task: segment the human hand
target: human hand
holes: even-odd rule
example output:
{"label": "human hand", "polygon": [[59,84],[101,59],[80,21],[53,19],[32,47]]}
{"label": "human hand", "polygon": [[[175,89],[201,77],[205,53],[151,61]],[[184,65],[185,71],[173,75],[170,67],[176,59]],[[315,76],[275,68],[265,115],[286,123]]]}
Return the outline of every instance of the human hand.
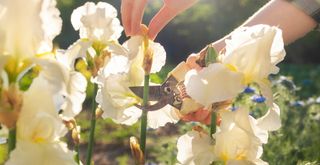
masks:
{"label": "human hand", "polygon": [[[148,26],[148,34],[149,39],[154,40],[158,34],[169,22],[171,20],[180,13],[194,5],[198,0],[163,0],[163,5],[159,12],[153,17]],[[125,32],[127,36],[143,35],[144,29],[143,31],[144,26],[142,26],[142,21],[144,10],[147,4],[148,0],[122,0],[121,7],[122,20]]]}

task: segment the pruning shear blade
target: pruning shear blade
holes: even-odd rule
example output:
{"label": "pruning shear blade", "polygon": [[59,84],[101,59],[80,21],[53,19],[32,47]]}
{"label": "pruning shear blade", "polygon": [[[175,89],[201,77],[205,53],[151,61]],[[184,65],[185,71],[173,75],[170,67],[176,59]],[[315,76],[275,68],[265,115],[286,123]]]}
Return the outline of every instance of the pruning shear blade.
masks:
{"label": "pruning shear blade", "polygon": [[[174,76],[170,75],[163,84],[156,86],[150,86],[149,91],[149,101],[153,101],[157,102],[151,105],[143,106],[136,104],[135,106],[143,110],[152,111],[158,110],[164,107],[169,104],[170,105],[178,109],[180,109],[182,104],[182,100],[180,95],[180,91],[178,90],[177,86],[179,82],[177,80]],[[128,88],[136,95],[141,98],[143,98],[143,86],[133,86]]]}

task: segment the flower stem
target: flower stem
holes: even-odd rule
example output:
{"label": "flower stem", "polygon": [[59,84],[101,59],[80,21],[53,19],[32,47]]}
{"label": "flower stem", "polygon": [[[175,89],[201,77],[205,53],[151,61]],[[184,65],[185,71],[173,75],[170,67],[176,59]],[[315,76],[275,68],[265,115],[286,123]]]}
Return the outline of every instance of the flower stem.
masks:
{"label": "flower stem", "polygon": [[95,96],[97,92],[97,86],[95,83],[93,88],[92,103],[91,122],[89,138],[88,144],[87,157],[86,165],[90,165],[91,164],[92,156],[94,141],[94,137],[96,122],[96,107]]}
{"label": "flower stem", "polygon": [[216,112],[212,111],[211,116],[210,132],[210,137],[212,137],[212,133],[213,135],[216,131]]}
{"label": "flower stem", "polygon": [[[140,140],[140,144],[141,150],[143,153],[145,157],[146,153],[145,155],[146,140],[147,124],[147,115],[148,111],[145,109],[144,109],[142,114],[141,121],[141,125]],[[150,77],[149,75],[145,75],[144,80],[143,101],[143,106],[146,107],[147,107],[148,103],[149,91],[149,81]]]}
{"label": "flower stem", "polygon": [[8,143],[8,155],[9,155],[11,151],[15,149],[16,143],[16,128],[13,128],[9,130]]}
{"label": "flower stem", "polygon": [[79,154],[80,154],[79,144],[75,144],[75,148],[74,148],[76,153],[74,158],[77,164],[80,165],[80,158]]}

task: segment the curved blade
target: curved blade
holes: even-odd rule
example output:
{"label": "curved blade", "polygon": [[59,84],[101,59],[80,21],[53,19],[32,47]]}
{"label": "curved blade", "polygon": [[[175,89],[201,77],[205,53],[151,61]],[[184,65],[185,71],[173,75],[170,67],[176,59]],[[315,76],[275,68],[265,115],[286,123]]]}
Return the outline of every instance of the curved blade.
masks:
{"label": "curved blade", "polygon": [[[178,109],[182,108],[181,107],[181,99],[179,99],[179,91],[177,87],[178,82],[176,78],[171,75],[166,79],[166,81],[160,86],[150,86],[149,91],[149,101],[156,101],[156,103],[154,104],[149,105],[145,107],[140,105],[134,105],[140,109],[144,110],[153,111],[158,110],[165,106],[169,104],[174,107]],[[128,88],[136,95],[141,98],[143,98],[143,87],[141,86],[133,86]]]}
{"label": "curved blade", "polygon": [[[149,99],[147,100],[152,101],[159,101],[161,97],[162,93],[161,88],[161,86],[150,86],[149,89]],[[133,86],[128,88],[137,96],[141,98],[143,98],[143,87],[141,86]]]}

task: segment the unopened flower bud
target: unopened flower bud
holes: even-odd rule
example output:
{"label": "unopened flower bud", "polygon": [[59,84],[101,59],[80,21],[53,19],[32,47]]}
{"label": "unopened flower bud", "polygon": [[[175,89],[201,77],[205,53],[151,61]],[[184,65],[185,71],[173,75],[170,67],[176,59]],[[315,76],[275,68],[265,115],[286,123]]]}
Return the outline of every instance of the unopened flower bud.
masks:
{"label": "unopened flower bud", "polygon": [[111,53],[109,51],[105,50],[104,50],[100,52],[100,55],[96,56],[95,55],[94,62],[94,67],[92,69],[92,74],[93,76],[97,76],[98,75],[98,71],[104,66],[105,62],[106,61],[111,57]]}
{"label": "unopened flower bud", "polygon": [[145,162],[143,151],[142,153],[139,142],[137,138],[132,136],[131,138],[130,136],[130,145],[132,156],[133,156],[136,163],[136,164],[143,165],[144,165],[144,161]]}
{"label": "unopened flower bud", "polygon": [[105,112],[100,108],[97,108],[95,112],[96,112],[96,119],[101,118],[103,113]]}
{"label": "unopened flower bud", "polygon": [[205,136],[203,135],[208,135],[208,132],[204,130],[201,126],[195,126],[191,129],[194,131],[198,132],[200,137]]}
{"label": "unopened flower bud", "polygon": [[143,68],[145,72],[145,75],[151,74],[150,73],[152,65],[153,57],[153,53],[154,53],[152,49],[148,48],[148,50],[147,48],[144,55],[143,64]]}
{"label": "unopened flower bud", "polygon": [[70,119],[68,120],[64,119],[62,120],[66,127],[70,130],[74,129],[74,127],[75,129],[77,125],[75,119]]}
{"label": "unopened flower bud", "polygon": [[71,133],[72,137],[74,144],[76,144],[76,145],[80,143],[80,126],[78,126],[73,129],[72,130],[72,135]]}
{"label": "unopened flower bud", "polygon": [[232,104],[232,100],[228,100],[220,102],[219,102],[212,104],[212,110],[216,112],[220,110],[225,109],[231,105]]}

